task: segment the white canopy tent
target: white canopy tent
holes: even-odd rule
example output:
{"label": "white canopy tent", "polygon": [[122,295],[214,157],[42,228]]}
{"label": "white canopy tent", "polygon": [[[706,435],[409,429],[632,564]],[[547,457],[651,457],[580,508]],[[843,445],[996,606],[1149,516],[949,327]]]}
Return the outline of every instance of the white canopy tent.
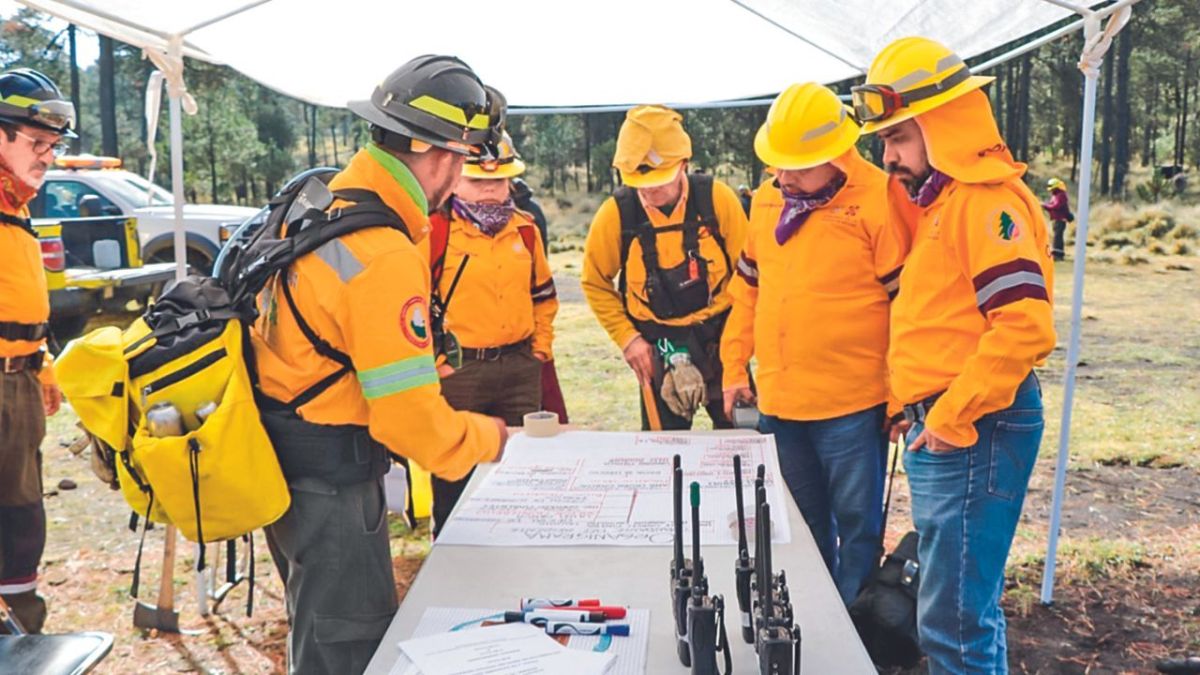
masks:
{"label": "white canopy tent", "polygon": [[[1080,66],[1086,76],[1072,310],[1056,482],[1042,601],[1051,602],[1079,341],[1090,188],[1096,85],[1100,60],[1137,0],[1116,0],[1094,11],[1072,0],[632,0],[612,0],[594,5],[556,0],[535,0],[384,3],[370,0],[342,0],[334,5],[306,0],[19,0],[22,4],[143,49],[163,74],[170,98],[172,184],[176,207],[176,255],[179,276],[184,275],[182,110],[195,111],[183,81],[182,57],[226,64],[277,91],[315,104],[342,107],[350,100],[367,98],[376,83],[399,64],[423,52],[459,55],[517,106],[555,107],[662,102],[693,105],[772,95],[791,81],[834,82],[865,73],[875,53],[893,39],[912,34],[938,39],[967,59],[1032,34],[1074,14],[1083,19],[1037,42],[1083,27],[1085,39]],[[983,65],[988,68],[1033,48],[1029,44]],[[157,117],[157,92],[146,106]]]}

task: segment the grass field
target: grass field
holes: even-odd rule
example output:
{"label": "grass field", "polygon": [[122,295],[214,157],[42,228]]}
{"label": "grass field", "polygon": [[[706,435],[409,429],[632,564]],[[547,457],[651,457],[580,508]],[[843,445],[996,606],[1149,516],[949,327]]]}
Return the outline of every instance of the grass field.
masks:
{"label": "grass field", "polygon": [[[1168,256],[1141,265],[1089,264],[1082,340],[1056,604],[1047,609],[1038,602],[1058,433],[1071,278],[1069,263],[1058,265],[1056,318],[1061,344],[1040,372],[1046,399],[1048,429],[1009,566],[1010,580],[1005,605],[1010,627],[1010,656],[1016,673],[1150,672],[1154,659],[1200,649],[1200,437],[1200,259]],[[244,592],[236,589],[218,615],[200,619],[192,596],[191,551],[183,545],[175,577],[184,624],[201,632],[193,636],[149,636],[131,628],[132,600],[127,596],[138,538],[127,530],[128,508],[90,474],[86,456],[74,457],[63,448],[77,436],[70,411],[53,418],[44,448],[49,532],[43,591],[51,603],[49,631],[104,629],[117,635],[113,653],[97,673],[174,672],[275,673],[283,666],[285,626],[280,586],[260,535],[257,554],[259,579],[254,618],[244,618]],[[617,350],[592,317],[579,290],[579,239],[571,236],[555,242],[553,260],[562,306],[556,325],[556,355],[572,421],[583,428],[633,430],[638,424],[634,381]],[[399,591],[404,592],[428,550],[424,527],[412,534],[398,521],[393,522],[393,546]],[[147,540],[143,595],[152,601],[157,584],[162,530],[155,530]],[[900,484],[890,530],[892,540],[909,527],[907,488]],[[76,481],[78,489],[56,488],[62,478]],[[563,209],[583,214],[577,202]]]}

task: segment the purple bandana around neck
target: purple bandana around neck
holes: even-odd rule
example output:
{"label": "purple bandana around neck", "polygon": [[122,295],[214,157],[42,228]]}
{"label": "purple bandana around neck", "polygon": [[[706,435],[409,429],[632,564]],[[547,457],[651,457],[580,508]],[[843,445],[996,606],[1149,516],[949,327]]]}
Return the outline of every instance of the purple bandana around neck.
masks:
{"label": "purple bandana around neck", "polygon": [[489,203],[469,202],[454,196],[451,200],[453,210],[461,217],[467,220],[477,227],[480,231],[488,236],[493,237],[501,231],[511,218],[515,209],[514,203],[511,197],[501,203]]}
{"label": "purple bandana around neck", "polygon": [[795,235],[808,218],[811,213],[829,203],[846,183],[846,175],[839,170],[833,179],[824,187],[812,193],[792,193],[780,187],[780,191],[784,198],[784,206],[775,230],[775,236],[777,243],[781,245]]}
{"label": "purple bandana around neck", "polygon": [[931,169],[930,176],[923,182],[915,196],[910,196],[911,201],[922,208],[928,206],[933,203],[940,194],[943,189],[952,181],[951,177],[935,169]]}

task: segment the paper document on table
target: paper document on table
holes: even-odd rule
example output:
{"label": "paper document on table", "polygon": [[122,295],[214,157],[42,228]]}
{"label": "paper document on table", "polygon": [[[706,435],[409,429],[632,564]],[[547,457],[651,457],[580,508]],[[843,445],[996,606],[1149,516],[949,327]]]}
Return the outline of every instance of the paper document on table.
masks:
{"label": "paper document on table", "polygon": [[736,545],[736,506],[732,460],[735,453],[742,456],[744,497],[748,535],[753,539],[754,483],[757,465],[764,464],[767,499],[772,509],[773,543],[790,543],[786,504],[773,436],[693,435],[634,433],[569,432],[546,438],[532,438],[519,433],[510,440],[502,461],[470,496],[463,499],[434,545],[535,546],[611,545],[616,546],[668,546],[673,542],[672,456],[680,454],[684,481],[684,544],[691,542],[690,507],[687,502],[687,485],[696,480],[701,485],[700,529],[702,545]]}
{"label": "paper document on table", "polygon": [[[612,661],[607,667],[606,675],[641,675],[645,674],[650,630],[650,611],[643,609],[628,609],[626,618],[608,622],[629,624],[630,636],[555,636],[555,640],[564,644],[568,655],[582,655],[581,659],[596,658],[590,655],[611,655]],[[443,633],[468,631],[493,622],[503,622],[504,609],[428,607],[411,635],[414,639]],[[402,647],[402,652],[388,675],[418,675],[423,672],[406,655]],[[577,670],[569,669],[561,672],[575,674]]]}
{"label": "paper document on table", "polygon": [[543,629],[522,622],[443,633],[400,642],[399,647],[423,675],[564,675],[569,672],[581,675],[603,675],[614,660],[610,654],[571,651],[546,634]]}

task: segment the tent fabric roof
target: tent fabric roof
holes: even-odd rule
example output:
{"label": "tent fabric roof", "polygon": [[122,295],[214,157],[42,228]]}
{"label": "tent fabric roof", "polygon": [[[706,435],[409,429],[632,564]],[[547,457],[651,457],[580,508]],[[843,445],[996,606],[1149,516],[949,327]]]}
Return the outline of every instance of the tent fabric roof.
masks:
{"label": "tent fabric roof", "polygon": [[[425,53],[450,53],[463,58],[516,106],[571,106],[649,102],[696,103],[772,95],[791,81],[833,82],[865,72],[874,53],[894,38],[918,34],[942,40],[965,57],[974,56],[1038,30],[1070,14],[1068,10],[1040,0],[642,0],[610,0],[595,5],[557,0],[534,0],[382,3],[375,0],[341,0],[335,4],[308,0],[260,0],[255,6],[186,34],[184,56],[227,65],[282,93],[316,104],[343,108],[348,100],[366,98],[377,82],[408,58]],[[134,45],[165,47],[167,37],[255,3],[241,0],[19,0],[29,6]]]}

